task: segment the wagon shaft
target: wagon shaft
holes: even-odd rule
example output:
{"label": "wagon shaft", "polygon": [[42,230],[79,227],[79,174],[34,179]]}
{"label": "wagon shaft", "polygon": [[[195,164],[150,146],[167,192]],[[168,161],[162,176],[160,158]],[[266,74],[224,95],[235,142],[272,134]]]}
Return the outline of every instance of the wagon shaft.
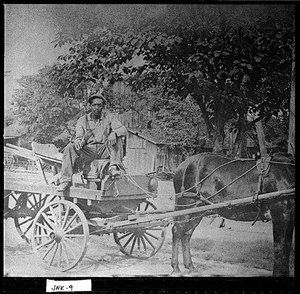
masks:
{"label": "wagon shaft", "polygon": [[[229,202],[224,202],[186,209],[175,211],[163,213],[151,216],[145,216],[133,221],[128,220],[119,222],[111,223],[106,226],[106,230],[110,231],[123,229],[126,228],[133,228],[136,226],[142,225],[146,226],[151,225],[155,223],[155,225],[164,225],[164,221],[167,219],[195,213],[205,212],[210,211],[213,213],[214,210],[217,209],[241,205],[246,205],[251,203],[255,203],[252,196],[247,198],[233,200]],[[291,189],[280,191],[263,194],[259,195],[259,201],[279,201],[283,198],[294,197],[295,192],[295,188]]]}

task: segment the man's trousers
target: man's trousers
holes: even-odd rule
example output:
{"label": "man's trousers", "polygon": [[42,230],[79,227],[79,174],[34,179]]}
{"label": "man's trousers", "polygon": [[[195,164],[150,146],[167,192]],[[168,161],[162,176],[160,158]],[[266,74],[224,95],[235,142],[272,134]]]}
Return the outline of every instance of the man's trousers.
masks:
{"label": "man's trousers", "polygon": [[88,144],[83,146],[80,150],[76,150],[74,143],[69,143],[65,148],[63,155],[63,160],[61,172],[61,177],[60,182],[71,182],[75,170],[75,166],[80,166],[80,164],[90,164],[93,160],[98,159],[110,159],[110,165],[120,164],[122,160],[123,154],[123,149],[122,138],[118,137],[117,139],[117,143],[111,147],[106,144]]}

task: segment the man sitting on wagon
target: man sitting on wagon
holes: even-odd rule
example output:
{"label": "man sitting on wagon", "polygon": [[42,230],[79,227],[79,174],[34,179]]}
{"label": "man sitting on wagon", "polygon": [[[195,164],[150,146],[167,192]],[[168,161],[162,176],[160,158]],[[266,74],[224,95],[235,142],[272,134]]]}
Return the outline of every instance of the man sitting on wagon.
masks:
{"label": "man sitting on wagon", "polygon": [[75,141],[68,144],[64,151],[62,164],[60,184],[57,190],[60,191],[64,191],[72,185],[72,179],[75,169],[75,164],[79,162],[83,162],[87,164],[91,163],[94,159],[110,159],[109,173],[113,177],[117,177],[120,173],[119,166],[122,159],[122,149],[121,138],[126,135],[127,130],[118,119],[105,108],[106,104],[106,98],[102,95],[93,95],[88,100],[91,107],[91,112],[79,118],[76,125],[76,136]]}

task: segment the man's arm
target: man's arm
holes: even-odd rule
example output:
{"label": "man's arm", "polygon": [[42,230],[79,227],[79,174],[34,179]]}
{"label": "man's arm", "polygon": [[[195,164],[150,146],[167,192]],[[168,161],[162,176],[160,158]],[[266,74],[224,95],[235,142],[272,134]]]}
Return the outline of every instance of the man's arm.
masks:
{"label": "man's arm", "polygon": [[78,119],[76,125],[76,132],[75,139],[74,143],[77,150],[81,149],[83,147],[84,143],[84,137],[86,132],[84,126],[84,118],[82,117]]}
{"label": "man's arm", "polygon": [[121,136],[125,136],[127,134],[127,130],[125,126],[123,126],[123,124],[115,117],[117,116],[112,116],[111,123],[111,132],[114,132],[118,137]]}
{"label": "man's arm", "polygon": [[118,119],[114,116],[112,116],[110,122],[110,127],[111,131],[108,137],[108,145],[111,146],[115,145],[116,143],[116,137],[126,136],[127,130]]}

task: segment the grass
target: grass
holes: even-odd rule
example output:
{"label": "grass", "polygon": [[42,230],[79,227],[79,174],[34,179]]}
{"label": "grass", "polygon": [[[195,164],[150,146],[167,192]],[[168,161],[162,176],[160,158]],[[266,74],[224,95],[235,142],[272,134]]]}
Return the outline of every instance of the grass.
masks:
{"label": "grass", "polygon": [[[254,242],[248,241],[238,241],[236,240],[233,242],[229,240],[224,240],[220,242],[215,241],[210,239],[198,239],[192,240],[191,249],[193,255],[197,254],[201,258],[205,260],[212,260],[220,262],[235,264],[241,263],[249,267],[258,268],[272,271],[273,265],[273,242],[269,240],[259,239]],[[295,258],[294,247],[291,252],[290,261],[290,268],[291,274],[294,270],[294,262]]]}
{"label": "grass", "polygon": [[225,240],[219,243],[212,240],[206,240],[205,239],[203,243],[202,240],[197,240],[200,242],[193,242],[193,247],[197,251],[203,252],[202,255],[205,260],[213,260],[226,263],[230,263],[234,264],[238,263],[242,263],[250,267],[260,268],[268,270],[272,270],[273,260],[273,244],[268,240],[261,240],[256,240],[255,242],[243,241],[237,241],[233,242],[228,240]]}

